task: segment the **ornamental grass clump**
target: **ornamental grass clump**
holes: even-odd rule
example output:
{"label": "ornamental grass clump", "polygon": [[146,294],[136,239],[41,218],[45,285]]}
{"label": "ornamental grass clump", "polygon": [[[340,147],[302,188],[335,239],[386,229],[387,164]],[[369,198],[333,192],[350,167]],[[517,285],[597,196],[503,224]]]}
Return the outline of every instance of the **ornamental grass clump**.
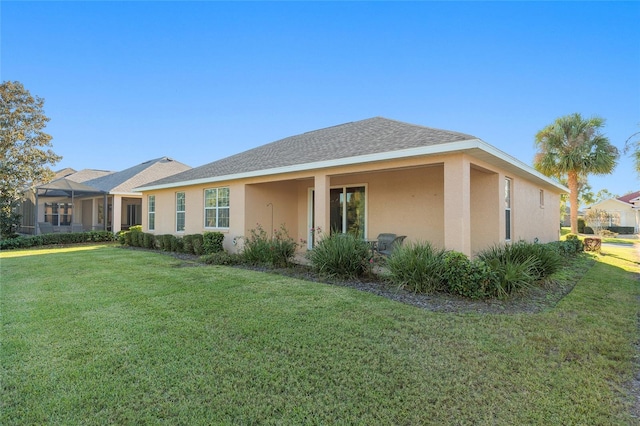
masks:
{"label": "ornamental grass clump", "polygon": [[321,275],[330,278],[355,278],[363,276],[370,268],[371,254],[370,247],[365,241],[350,234],[344,234],[336,232],[330,235],[325,235],[318,243],[308,255],[312,268]]}
{"label": "ornamental grass clump", "polygon": [[444,290],[444,282],[443,275],[445,268],[445,250],[435,248],[428,242],[421,243],[420,242],[406,244],[395,249],[387,261],[387,266],[391,282],[401,288],[420,293],[431,293]]}
{"label": "ornamental grass clump", "polygon": [[518,243],[513,244],[497,245],[481,251],[478,255],[478,259],[486,263],[497,276],[496,285],[488,294],[489,297],[495,297],[501,299],[505,299],[514,294],[522,292],[532,287],[536,281],[540,279],[540,273],[541,263],[535,252],[528,247],[525,247]]}

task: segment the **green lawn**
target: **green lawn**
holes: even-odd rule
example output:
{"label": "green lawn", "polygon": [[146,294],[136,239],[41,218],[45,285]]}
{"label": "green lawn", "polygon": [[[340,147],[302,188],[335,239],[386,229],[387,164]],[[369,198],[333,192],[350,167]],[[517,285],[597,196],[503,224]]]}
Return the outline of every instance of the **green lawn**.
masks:
{"label": "green lawn", "polygon": [[640,291],[632,272],[638,272],[637,257],[627,251],[605,252],[569,295],[554,309],[537,314],[503,315],[434,313],[359,291],[246,270],[208,266],[189,267],[166,255],[99,245],[61,249],[0,252],[1,377],[0,424],[355,424],[634,424],[625,387],[632,378]]}

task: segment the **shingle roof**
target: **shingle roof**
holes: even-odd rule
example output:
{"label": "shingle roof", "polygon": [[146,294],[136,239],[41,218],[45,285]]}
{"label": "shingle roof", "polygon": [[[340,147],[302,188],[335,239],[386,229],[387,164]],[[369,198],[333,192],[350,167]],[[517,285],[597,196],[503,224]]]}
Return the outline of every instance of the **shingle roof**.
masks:
{"label": "shingle roof", "polygon": [[84,169],[79,171],[73,171],[72,173],[61,176],[65,178],[74,182],[81,183],[94,179],[108,175],[113,174],[113,171],[109,171],[93,169]]}
{"label": "shingle roof", "polygon": [[620,201],[630,204],[632,200],[639,197],[640,195],[640,191],[636,191],[617,198]]}
{"label": "shingle roof", "polygon": [[435,129],[379,117],[372,118],[317,130],[286,138],[216,161],[149,183],[149,185],[160,185],[249,172],[333,160],[370,154],[382,153],[467,140],[477,139],[473,136],[451,131]]}
{"label": "shingle roof", "polygon": [[112,193],[132,193],[134,188],[165,177],[190,169],[190,166],[184,164],[167,157],[163,157],[151,160],[118,172],[112,173],[107,175],[83,182],[85,184],[98,189]]}

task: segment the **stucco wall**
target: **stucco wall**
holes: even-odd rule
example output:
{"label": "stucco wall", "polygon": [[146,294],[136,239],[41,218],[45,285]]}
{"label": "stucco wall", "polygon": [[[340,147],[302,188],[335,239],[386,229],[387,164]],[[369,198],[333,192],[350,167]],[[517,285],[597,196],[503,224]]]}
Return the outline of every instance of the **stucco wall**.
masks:
{"label": "stucco wall", "polygon": [[504,214],[502,207],[504,203],[503,199],[504,193],[503,182],[500,178],[500,174],[486,170],[472,168],[470,173],[471,179],[470,193],[471,201],[471,252],[475,253],[487,247],[501,242],[501,235],[504,239],[504,232],[501,233],[501,218]]}
{"label": "stucco wall", "polygon": [[[238,248],[231,243],[235,237],[246,235],[259,222],[267,232],[284,224],[296,242],[308,239],[310,208],[309,193],[319,179],[328,179],[326,187],[354,186],[365,185],[366,191],[367,239],[374,239],[380,233],[389,232],[407,236],[408,241],[429,241],[437,246],[472,254],[493,244],[505,242],[504,200],[504,177],[510,177],[513,183],[512,206],[512,240],[524,239],[531,241],[535,238],[542,242],[557,240],[559,232],[559,191],[548,184],[544,188],[466,154],[452,154],[422,158],[412,158],[383,162],[253,178],[236,181],[186,187],[182,188],[186,196],[186,223],[184,233],[175,233],[175,189],[146,191],[143,198],[143,224],[145,231],[148,225],[147,194],[156,195],[156,221],[155,234],[171,233],[179,235],[199,233],[209,230],[204,228],[204,188],[230,187],[230,228],[218,230],[225,234],[225,249]],[[544,189],[544,206],[540,206],[540,189]],[[452,207],[468,208],[468,213],[462,213]],[[451,179],[445,185],[445,176]]]}
{"label": "stucco wall", "polygon": [[533,184],[523,179],[512,177],[513,185],[512,205],[513,225],[513,241],[523,240],[532,241],[537,238],[539,242],[543,243],[558,240],[560,229],[560,198],[559,194],[555,194],[548,190],[544,189],[544,205],[540,205],[540,193],[541,187]]}

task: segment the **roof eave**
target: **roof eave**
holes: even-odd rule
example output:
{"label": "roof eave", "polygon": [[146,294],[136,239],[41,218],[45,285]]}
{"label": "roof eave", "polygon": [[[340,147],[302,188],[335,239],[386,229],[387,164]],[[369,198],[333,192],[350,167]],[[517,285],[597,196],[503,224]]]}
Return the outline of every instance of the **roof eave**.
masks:
{"label": "roof eave", "polygon": [[155,185],[142,186],[132,189],[136,192],[140,192],[205,184],[264,176],[326,168],[375,162],[429,155],[436,155],[457,152],[470,152],[474,150],[481,150],[500,160],[509,164],[529,176],[541,180],[562,192],[569,192],[568,188],[556,182],[527,165],[479,139],[472,139],[429,146],[377,153],[316,162],[299,164],[269,169],[258,170],[242,173],[233,174]]}

